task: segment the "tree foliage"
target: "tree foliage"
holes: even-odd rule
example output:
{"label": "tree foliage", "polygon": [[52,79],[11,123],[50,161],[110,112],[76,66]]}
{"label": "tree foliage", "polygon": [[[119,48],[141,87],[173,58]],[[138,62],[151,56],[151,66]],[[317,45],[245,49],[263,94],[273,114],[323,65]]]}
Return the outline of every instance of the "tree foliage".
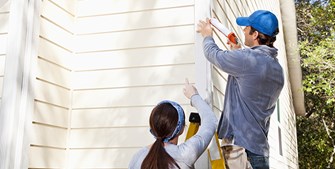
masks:
{"label": "tree foliage", "polygon": [[299,150],[299,165],[301,169],[318,169],[331,168],[335,169],[335,162],[334,158],[335,148],[335,127],[334,123],[335,119],[335,45],[335,0],[296,0],[297,21],[298,31],[298,37],[301,59],[302,57],[303,84],[303,88],[305,95],[306,117],[297,117],[298,152]]}

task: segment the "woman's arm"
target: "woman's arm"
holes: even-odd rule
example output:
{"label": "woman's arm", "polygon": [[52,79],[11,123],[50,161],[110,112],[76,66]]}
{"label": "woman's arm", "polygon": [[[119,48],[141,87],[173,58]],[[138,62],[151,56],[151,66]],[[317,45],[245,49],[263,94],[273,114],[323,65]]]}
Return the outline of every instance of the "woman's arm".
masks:
{"label": "woman's arm", "polygon": [[198,93],[195,87],[191,85],[186,81],[184,92],[185,96],[191,100],[191,105],[196,108],[201,118],[201,125],[197,133],[189,139],[184,143],[179,146],[181,153],[182,156],[186,159],[185,163],[189,165],[193,165],[194,163],[204,151],[206,149],[210,142],[216,130],[217,124],[218,122],[216,117],[210,106],[204,101]]}

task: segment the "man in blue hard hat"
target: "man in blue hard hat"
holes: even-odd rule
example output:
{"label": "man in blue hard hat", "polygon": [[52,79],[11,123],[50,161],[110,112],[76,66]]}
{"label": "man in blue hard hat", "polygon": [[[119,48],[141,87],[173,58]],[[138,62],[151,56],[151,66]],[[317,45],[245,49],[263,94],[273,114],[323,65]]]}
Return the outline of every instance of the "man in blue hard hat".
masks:
{"label": "man in blue hard hat", "polygon": [[[272,45],[276,40],[276,36],[279,32],[278,25],[278,21],[275,15],[269,11],[263,10],[257,10],[248,17],[238,17],[236,21],[238,25],[245,26],[244,31],[245,40],[244,44],[250,48],[240,49],[239,45],[229,44],[236,50],[222,50],[216,45],[212,36],[213,32],[209,20],[199,22],[197,30],[204,38],[203,43],[204,54],[207,60],[223,71],[229,74],[226,88],[224,104],[224,109],[219,122],[218,131],[219,138],[240,148],[232,149],[237,151],[242,150],[247,157],[253,169],[269,169],[269,146],[267,137],[269,129],[270,117],[274,111],[276,103],[284,84],[284,77],[282,68],[277,59],[277,49]],[[226,146],[222,150],[228,150],[230,146]]]}

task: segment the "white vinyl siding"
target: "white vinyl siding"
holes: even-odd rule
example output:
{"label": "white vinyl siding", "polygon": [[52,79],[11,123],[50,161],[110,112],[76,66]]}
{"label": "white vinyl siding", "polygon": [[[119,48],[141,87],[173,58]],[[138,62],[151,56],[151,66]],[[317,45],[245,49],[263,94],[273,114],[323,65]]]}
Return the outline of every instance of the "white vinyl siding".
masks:
{"label": "white vinyl siding", "polygon": [[[77,12],[75,41],[76,45],[75,52],[72,81],[73,87],[71,131],[69,142],[70,153],[69,158],[71,162],[70,168],[127,168],[130,160],[134,153],[142,147],[151,144],[154,140],[149,131],[148,121],[151,110],[159,101],[166,99],[174,100],[184,105],[187,116],[191,110],[188,101],[181,92],[185,78],[189,78],[194,83],[195,72],[194,49],[194,12],[193,1],[152,1],[143,3],[127,0],[120,1],[77,1]],[[90,8],[93,4],[97,8]]]}
{"label": "white vinyl siding", "polygon": [[[185,111],[189,112],[193,110],[181,92],[185,77],[194,82],[194,10],[192,1],[173,1],[169,2],[161,1],[136,5],[130,1],[78,1],[59,1],[44,0],[41,7],[39,50],[36,62],[35,101],[35,107],[32,119],[33,127],[33,136],[31,140],[30,157],[29,167],[34,168],[127,168],[131,156],[141,147],[150,144],[153,140],[148,131],[148,117],[153,106],[163,99],[176,100],[185,106]],[[143,133],[146,137],[138,142],[132,142],[136,138],[143,138]],[[100,8],[92,10],[92,3]],[[92,159],[83,161],[89,154]],[[173,15],[178,13],[186,13],[186,15]],[[115,6],[120,2],[123,6]]]}
{"label": "white vinyl siding", "polygon": [[2,94],[3,84],[5,65],[6,56],[7,42],[8,32],[9,16],[9,12],[10,2],[6,2],[3,6],[0,7],[0,47],[0,105],[1,107],[2,99]]}
{"label": "white vinyl siding", "polygon": [[[280,115],[280,121],[278,121],[276,111],[271,118],[270,129],[269,133],[270,153],[270,168],[285,168],[289,169],[294,168],[298,168],[298,150],[295,121],[296,121],[292,100],[289,78],[287,63],[286,53],[283,28],[281,17],[277,17],[279,22],[279,33],[276,37],[277,39],[274,46],[278,48],[278,59],[283,68],[284,72],[285,79],[285,83],[279,98],[279,104],[277,108],[279,107]],[[280,10],[280,6],[279,1],[275,1],[272,3],[267,3],[267,7],[278,16],[280,16],[281,12],[286,12]],[[283,153],[280,156],[280,148],[279,144],[281,144]],[[281,135],[281,143],[279,143],[279,135]],[[278,128],[280,128],[281,134],[279,132]]]}
{"label": "white vinyl siding", "polygon": [[[166,99],[177,101],[183,106],[187,118],[194,109],[189,105],[189,101],[182,93],[185,78],[196,84],[201,95],[212,104],[214,112],[220,117],[223,107],[227,74],[208,64],[203,56],[201,48],[202,38],[195,31],[198,20],[210,15],[217,18],[243,41],[243,31],[235,22],[236,17],[250,15],[255,9],[267,9],[273,11],[280,21],[279,0],[238,0],[150,0],[141,1],[127,0],[40,0],[39,22],[36,28],[39,32],[37,56],[33,58],[32,71],[34,76],[33,85],[33,110],[28,126],[32,128],[29,137],[29,168],[96,168],[125,169],[134,153],[144,146],[151,144],[154,140],[149,131],[149,116],[153,107],[160,101]],[[286,82],[279,101],[281,121],[277,121],[276,115],[272,116],[269,137],[270,147],[270,168],[298,168],[295,119],[289,85],[283,31],[278,36],[275,46],[279,48],[279,59],[285,71]],[[0,95],[2,91],[6,57],[8,27],[10,11],[9,2],[0,9]],[[215,30],[214,39],[222,49],[227,49],[227,38]],[[206,152],[197,163],[195,168],[208,168]],[[281,132],[282,156],[279,147],[279,128]],[[180,138],[180,142],[184,141],[185,134]],[[212,4],[212,11],[208,10]]]}
{"label": "white vinyl siding", "polygon": [[34,110],[32,116],[32,135],[30,140],[29,161],[29,168],[67,168],[67,154],[68,128],[70,120],[69,117],[71,102],[70,98],[71,94],[71,86],[70,82],[71,72],[69,62],[72,55],[73,45],[73,23],[74,16],[66,10],[69,4],[64,1],[57,1],[45,0],[41,2],[39,43],[38,54],[36,61],[35,74],[36,78],[34,85]]}

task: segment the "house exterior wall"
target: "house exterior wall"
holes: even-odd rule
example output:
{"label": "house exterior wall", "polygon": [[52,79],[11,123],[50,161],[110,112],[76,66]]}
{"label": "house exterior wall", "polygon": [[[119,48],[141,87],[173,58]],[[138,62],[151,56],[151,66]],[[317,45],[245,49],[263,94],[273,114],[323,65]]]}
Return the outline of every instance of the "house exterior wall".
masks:
{"label": "house exterior wall", "polygon": [[191,110],[188,100],[182,95],[182,87],[186,77],[193,83],[195,78],[194,45],[194,2],[187,0],[158,1],[150,0],[145,2],[128,0],[113,1],[104,0],[100,1],[77,1],[76,30],[76,44],[74,62],[78,64],[73,65],[73,88],[71,133],[69,138],[70,144],[70,168],[127,168],[132,155],[143,146],[151,144],[154,140],[149,132],[148,121],[151,110],[159,101],[166,99],[174,100],[180,103],[188,114]]}
{"label": "house exterior wall", "polygon": [[2,95],[3,83],[4,75],[5,63],[6,57],[7,41],[8,33],[9,15],[9,10],[10,2],[8,2],[1,7],[0,8],[0,48],[0,105],[1,107]]}
{"label": "house exterior wall", "polygon": [[[227,74],[212,66],[206,62],[201,49],[202,38],[195,31],[198,20],[211,16],[217,18],[237,35],[243,42],[243,31],[235,22],[236,17],[250,15],[255,9],[266,9],[275,13],[280,21],[281,12],[279,0],[245,0],[241,1],[229,0],[146,0],[145,2],[128,0],[71,0],[41,0],[39,11],[39,24],[38,51],[34,63],[33,111],[31,117],[31,134],[29,138],[29,168],[127,168],[132,155],[142,147],[151,144],[154,140],[150,134],[148,121],[151,110],[161,100],[168,99],[177,101],[183,106],[187,116],[194,110],[181,92],[186,77],[199,88],[200,93],[212,106],[214,111],[219,119],[223,106]],[[269,135],[270,151],[270,167],[274,169],[290,168],[298,168],[295,116],[293,108],[286,61],[284,40],[282,31],[278,36],[275,45],[279,50],[279,60],[284,69],[286,82],[271,122]],[[0,24],[0,86],[4,75],[4,64],[6,57],[6,46],[1,44],[6,43],[9,7],[5,6],[0,9]],[[214,32],[214,39],[222,49],[227,49],[225,36],[218,32]],[[209,168],[206,152],[197,163],[195,168]],[[179,142],[183,142],[185,136],[182,136]]]}
{"label": "house exterior wall", "polygon": [[35,63],[34,70],[35,74],[34,87],[34,110],[31,118],[32,128],[32,134],[30,139],[29,158],[29,168],[67,168],[68,135],[70,130],[71,92],[71,72],[70,62],[73,54],[74,6],[74,2],[66,1],[55,1],[45,0],[40,2],[40,8],[35,10],[40,12],[38,28],[39,28],[38,50],[37,55],[34,59]]}

